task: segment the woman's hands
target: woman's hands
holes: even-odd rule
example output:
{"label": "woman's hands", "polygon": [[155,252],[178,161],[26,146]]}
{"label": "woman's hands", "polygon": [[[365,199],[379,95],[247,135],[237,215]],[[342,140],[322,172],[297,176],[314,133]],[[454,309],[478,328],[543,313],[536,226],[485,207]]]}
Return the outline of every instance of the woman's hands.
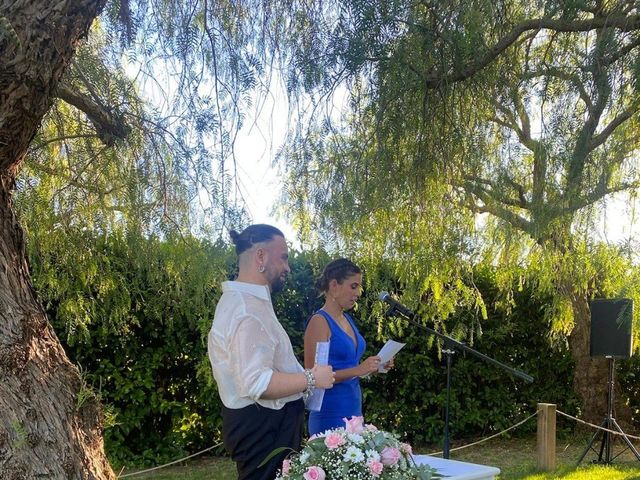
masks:
{"label": "woman's hands", "polygon": [[365,359],[359,366],[360,374],[359,372],[358,376],[363,377],[381,371],[387,371],[394,366],[394,360],[392,359],[384,364],[381,363],[381,358],[378,356],[372,356]]}
{"label": "woman's hands", "polygon": [[[315,364],[311,371],[315,379],[315,386],[318,388],[327,389],[332,388],[336,380],[336,373],[330,365],[323,366]],[[358,377],[364,377],[377,372],[381,366],[385,371],[394,366],[393,359],[382,365],[380,356],[372,356],[367,358],[355,368],[355,372]],[[345,373],[349,370],[340,371]],[[340,381],[345,380],[342,376]],[[348,378],[352,378],[353,373]]]}
{"label": "woman's hands", "polygon": [[315,379],[315,385],[317,388],[328,389],[332,388],[335,381],[335,373],[330,365],[314,365],[311,371]]}
{"label": "woman's hands", "polygon": [[379,356],[372,356],[365,359],[359,366],[359,372],[358,376],[363,377],[371,374],[377,372],[380,365],[381,360]]}
{"label": "woman's hands", "polygon": [[390,369],[394,367],[394,360],[393,358],[387,362],[383,365],[382,364],[382,368],[380,371],[380,373],[385,373]]}

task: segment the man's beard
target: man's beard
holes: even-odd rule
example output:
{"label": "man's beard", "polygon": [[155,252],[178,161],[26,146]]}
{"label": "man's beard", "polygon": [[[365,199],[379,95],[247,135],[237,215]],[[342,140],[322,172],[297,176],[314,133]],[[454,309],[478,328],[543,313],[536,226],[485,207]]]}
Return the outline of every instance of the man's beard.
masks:
{"label": "man's beard", "polygon": [[270,286],[271,292],[272,294],[281,292],[284,288],[285,283],[285,279],[283,278],[284,277],[278,276],[270,282]]}

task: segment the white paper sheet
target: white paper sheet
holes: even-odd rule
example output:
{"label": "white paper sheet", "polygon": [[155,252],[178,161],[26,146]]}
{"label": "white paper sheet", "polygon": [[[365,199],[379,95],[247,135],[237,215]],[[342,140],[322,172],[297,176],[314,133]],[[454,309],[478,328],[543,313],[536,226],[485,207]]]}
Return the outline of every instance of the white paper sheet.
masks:
{"label": "white paper sheet", "polygon": [[[311,394],[307,399],[306,404],[306,408],[311,411],[319,411],[322,405],[325,389],[314,388]],[[317,342],[316,347],[315,364],[320,365],[327,365],[328,361],[330,342]]]}
{"label": "white paper sheet", "polygon": [[388,340],[385,344],[381,349],[378,354],[381,359],[381,363],[378,369],[379,373],[385,373],[388,371],[382,367],[391,360],[406,344],[397,342],[393,340]]}

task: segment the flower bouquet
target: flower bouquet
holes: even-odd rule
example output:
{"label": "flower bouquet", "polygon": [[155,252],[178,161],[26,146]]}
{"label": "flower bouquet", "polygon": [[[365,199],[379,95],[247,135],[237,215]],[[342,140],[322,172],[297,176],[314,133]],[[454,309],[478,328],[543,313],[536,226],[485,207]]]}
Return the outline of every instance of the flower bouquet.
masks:
{"label": "flower bouquet", "polygon": [[321,434],[312,436],[307,442],[302,451],[285,460],[275,480],[428,480],[434,478],[435,471],[426,465],[416,465],[413,460],[411,446],[402,442],[393,434],[379,430],[374,425],[364,424],[363,417],[353,417],[349,420],[345,419],[345,427],[329,430]]}

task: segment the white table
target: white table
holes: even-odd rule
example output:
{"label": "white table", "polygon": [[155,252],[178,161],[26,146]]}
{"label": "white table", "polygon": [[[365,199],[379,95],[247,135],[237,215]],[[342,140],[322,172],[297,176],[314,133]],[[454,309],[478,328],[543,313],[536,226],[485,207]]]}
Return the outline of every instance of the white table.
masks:
{"label": "white table", "polygon": [[417,464],[424,463],[437,470],[437,474],[446,476],[446,480],[495,480],[496,476],[500,474],[499,468],[441,458],[424,455],[414,455],[413,457]]}

